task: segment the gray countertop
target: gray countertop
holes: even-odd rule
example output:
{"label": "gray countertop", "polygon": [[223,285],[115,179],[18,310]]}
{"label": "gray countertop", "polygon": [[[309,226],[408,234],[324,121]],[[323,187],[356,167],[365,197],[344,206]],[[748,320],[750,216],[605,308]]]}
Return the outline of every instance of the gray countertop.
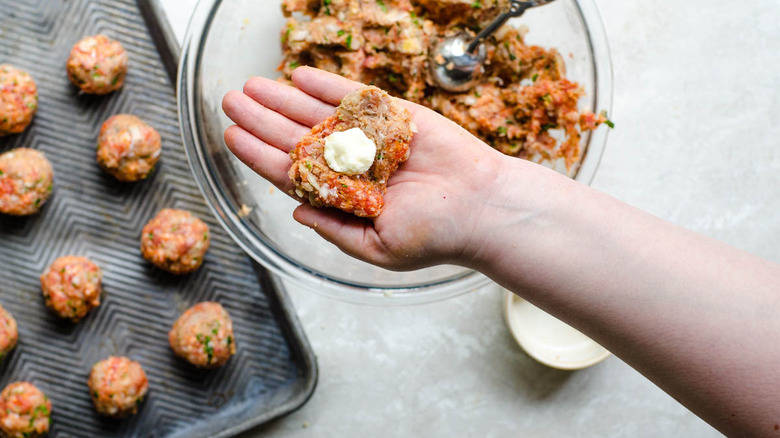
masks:
{"label": "gray countertop", "polygon": [[[289,290],[320,364],[320,380],[312,399],[298,411],[245,436],[378,437],[411,436],[439,437],[574,436],[590,437],[619,436],[651,437],[664,436],[711,437],[719,434],[616,357],[577,373],[553,370],[535,362],[515,344],[501,317],[501,291],[493,285],[441,303],[399,308],[366,307],[334,301],[290,285]],[[598,0],[612,52],[615,96],[612,117],[616,124],[593,186],[631,204],[670,221],[721,240],[780,263],[780,28],[780,3],[775,0],[757,0],[739,3],[723,0],[628,2],[621,0]],[[162,0],[177,35],[181,38],[194,0]]]}

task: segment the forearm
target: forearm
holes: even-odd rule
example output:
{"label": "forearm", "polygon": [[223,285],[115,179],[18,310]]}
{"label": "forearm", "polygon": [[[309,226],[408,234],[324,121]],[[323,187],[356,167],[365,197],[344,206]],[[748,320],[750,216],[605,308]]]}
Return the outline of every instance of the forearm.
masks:
{"label": "forearm", "polygon": [[491,197],[483,212],[490,229],[481,239],[470,265],[584,332],[629,363],[706,420],[727,433],[771,433],[780,421],[780,346],[776,341],[780,326],[775,310],[780,308],[780,267],[711,239],[693,233],[656,218],[587,187],[532,166],[511,164],[501,184],[514,189]]}

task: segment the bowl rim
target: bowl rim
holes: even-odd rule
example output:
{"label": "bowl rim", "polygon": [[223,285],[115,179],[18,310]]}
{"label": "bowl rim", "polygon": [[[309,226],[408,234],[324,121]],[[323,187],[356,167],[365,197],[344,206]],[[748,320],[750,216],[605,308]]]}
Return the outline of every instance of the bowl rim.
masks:
{"label": "bowl rim", "polygon": [[[467,270],[463,273],[436,282],[409,286],[374,286],[336,279],[297,264],[256,237],[246,222],[228,202],[223,189],[212,173],[207,154],[196,131],[198,87],[188,85],[195,84],[207,35],[219,8],[224,0],[200,0],[195,7],[184,37],[176,82],[178,111],[181,134],[187,159],[201,193],[220,224],[245,253],[275,274],[309,290],[347,302],[376,305],[403,305],[433,302],[463,294],[489,284],[491,279],[476,271]],[[611,111],[612,97],[612,68],[607,40],[598,10],[593,0],[572,0],[578,8],[588,36],[594,70],[594,107]],[[589,133],[590,137],[574,179],[589,185],[594,177],[606,145],[607,129],[599,129]]]}

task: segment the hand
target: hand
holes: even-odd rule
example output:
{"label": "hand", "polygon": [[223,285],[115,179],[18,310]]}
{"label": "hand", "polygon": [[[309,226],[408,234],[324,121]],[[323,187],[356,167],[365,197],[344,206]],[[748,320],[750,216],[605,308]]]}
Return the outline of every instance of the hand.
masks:
{"label": "hand", "polygon": [[[412,139],[410,157],[389,181],[383,213],[373,220],[359,218],[332,208],[315,208],[305,203],[295,209],[294,218],[352,256],[389,269],[400,270],[414,269],[441,263],[469,264],[469,248],[475,248],[482,209],[496,181],[502,173],[503,156],[451,121],[429,109],[406,101],[400,102],[411,111],[418,130]],[[291,163],[289,152],[310,128],[332,114],[342,97],[362,85],[339,76],[311,68],[301,67],[291,75],[296,88],[272,80],[256,77],[246,83],[242,92],[232,91],[223,100],[223,110],[237,125],[226,129],[225,143],[237,157],[284,192],[293,195],[293,185],[287,173]]]}

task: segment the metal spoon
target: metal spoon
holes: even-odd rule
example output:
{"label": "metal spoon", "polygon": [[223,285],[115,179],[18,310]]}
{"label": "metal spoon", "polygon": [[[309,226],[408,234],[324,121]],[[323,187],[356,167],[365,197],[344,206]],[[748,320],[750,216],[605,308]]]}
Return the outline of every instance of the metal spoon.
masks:
{"label": "metal spoon", "polygon": [[549,3],[555,0],[512,0],[508,11],[502,13],[475,37],[472,41],[468,42],[470,35],[464,31],[458,33],[441,41],[429,55],[429,68],[434,81],[443,89],[454,92],[461,92],[469,90],[484,71],[483,65],[486,55],[483,41],[503,25],[511,18],[521,16],[527,9]]}

